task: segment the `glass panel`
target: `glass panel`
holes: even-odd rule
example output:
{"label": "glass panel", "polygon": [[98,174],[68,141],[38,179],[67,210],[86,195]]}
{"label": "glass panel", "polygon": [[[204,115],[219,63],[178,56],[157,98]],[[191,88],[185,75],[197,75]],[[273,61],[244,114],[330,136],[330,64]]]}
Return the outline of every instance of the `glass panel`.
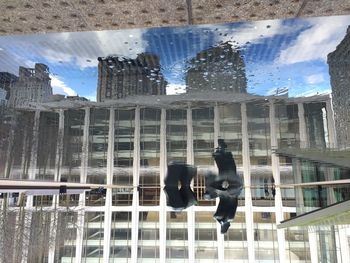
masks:
{"label": "glass panel", "polygon": [[166,255],[167,261],[173,259],[183,259],[185,262],[188,258],[188,246],[187,242],[188,238],[187,219],[187,212],[167,212],[166,248]]}
{"label": "glass panel", "polygon": [[160,115],[161,111],[158,109],[145,108],[140,110],[140,147],[141,151],[140,155],[141,159],[140,182],[141,187],[139,191],[140,199],[140,205],[158,205],[159,203],[160,190],[159,171],[160,138]]}
{"label": "glass panel", "polygon": [[56,156],[56,152],[58,137],[58,126],[59,116],[57,113],[45,112],[41,112],[40,117],[38,147],[37,162],[36,179],[43,180],[54,180],[54,173]]}
{"label": "glass panel", "polygon": [[218,255],[217,252],[217,236],[216,223],[213,217],[213,212],[196,212],[195,215],[195,256],[196,262],[205,262],[209,259],[213,261],[210,262],[217,262]]}
{"label": "glass panel", "polygon": [[17,179],[28,179],[28,175],[32,148],[34,140],[33,136],[34,116],[34,112],[15,112],[15,114],[7,117],[7,120],[11,122],[12,128],[11,133],[9,139],[9,147],[12,149],[6,153],[7,158],[5,170],[6,178]]}
{"label": "glass panel", "polygon": [[112,212],[112,222],[110,250],[110,262],[116,262],[114,263],[125,262],[129,262],[131,259],[131,243],[132,221],[131,223],[132,217],[131,212]]}
{"label": "glass panel", "polygon": [[154,259],[159,258],[159,212],[139,212],[139,219],[138,242],[138,262],[146,261],[151,258]]}
{"label": "glass panel", "polygon": [[85,212],[84,233],[83,239],[82,262],[87,263],[93,258],[95,262],[103,262],[103,250],[104,228],[104,212]]}
{"label": "glass panel", "polygon": [[112,206],[127,205],[132,205],[132,191],[133,189],[129,186],[133,186],[133,173],[132,175],[133,167],[134,145],[134,124],[135,114],[133,109],[116,109],[115,112],[115,116],[114,149],[114,159],[113,180],[113,184],[122,185],[128,186],[129,187],[122,188],[112,189]]}
{"label": "glass panel", "polygon": [[89,141],[88,161],[87,178],[87,183],[101,184],[105,184],[106,182],[107,151],[108,145],[109,121],[109,117],[110,109],[99,109],[91,108],[90,111]]}
{"label": "glass panel", "polygon": [[186,157],[187,153],[187,124],[186,120],[187,116],[187,111],[182,109],[177,109],[175,110],[167,110],[166,114],[167,118],[167,157],[168,163],[171,161],[180,161],[186,163],[187,159]]}
{"label": "glass panel", "polygon": [[199,109],[192,109],[193,136],[194,163],[197,167],[197,176],[194,177],[194,191],[196,195],[198,201],[198,205],[202,206],[209,205],[215,205],[215,200],[209,201],[205,200],[203,196],[205,192],[205,176],[204,176],[208,169],[214,170],[214,160],[212,156],[212,152],[214,151],[214,108],[201,108]]}
{"label": "glass panel", "polygon": [[80,182],[80,173],[82,152],[84,121],[85,114],[84,110],[67,110],[64,114],[64,139],[62,161],[62,167],[61,178],[66,178],[68,182]]}
{"label": "glass panel", "polygon": [[235,218],[227,232],[224,236],[224,244],[225,262],[248,262],[248,258],[247,237],[246,231],[245,218],[244,213],[240,212],[237,212]]}
{"label": "glass panel", "polygon": [[270,212],[254,212],[254,232],[255,256],[257,262],[264,262],[269,260],[272,261],[277,261],[279,258],[276,224],[275,214]]}

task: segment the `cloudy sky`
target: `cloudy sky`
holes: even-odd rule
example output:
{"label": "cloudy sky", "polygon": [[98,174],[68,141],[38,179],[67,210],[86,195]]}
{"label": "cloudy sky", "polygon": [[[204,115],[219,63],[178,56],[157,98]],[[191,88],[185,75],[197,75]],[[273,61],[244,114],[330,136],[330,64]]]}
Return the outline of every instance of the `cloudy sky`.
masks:
{"label": "cloudy sky", "polygon": [[135,58],[140,52],[150,52],[158,54],[161,60],[162,71],[169,84],[167,88],[168,93],[182,93],[185,87],[184,77],[186,73],[186,62],[199,52],[227,41],[240,50],[245,62],[248,82],[248,91],[255,94],[266,95],[274,94],[280,90],[288,90],[289,96],[305,96],[330,92],[330,85],[327,62],[327,54],[333,51],[345,35],[347,27],[350,23],[350,16],[327,17],[304,19],[272,20],[253,22],[195,26],[111,31],[48,34],[13,36],[0,37],[0,71],[6,71],[18,75],[18,66],[32,67],[37,62],[47,64],[50,69],[54,93],[83,96],[95,101],[97,81],[97,58],[101,56],[116,55],[131,58]]}

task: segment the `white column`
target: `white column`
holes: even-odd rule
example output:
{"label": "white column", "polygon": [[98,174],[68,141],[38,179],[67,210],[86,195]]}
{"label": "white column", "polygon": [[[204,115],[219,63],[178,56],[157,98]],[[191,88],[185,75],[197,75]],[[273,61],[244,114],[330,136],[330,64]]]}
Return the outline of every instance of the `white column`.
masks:
{"label": "white column", "polygon": [[[191,207],[187,209],[187,224],[188,230],[187,228],[188,234],[188,250],[189,262],[195,262],[195,212],[193,206],[191,206]],[[192,111],[191,106],[189,103],[187,110],[187,117],[186,121],[187,127],[187,163],[191,165],[195,164],[194,163],[193,141],[193,132]],[[193,188],[193,184],[192,182],[192,186]]]}
{"label": "white column", "polygon": [[[105,209],[104,207],[105,212],[104,217],[104,231],[103,254],[103,262],[109,262],[110,250],[111,225],[112,224],[111,220],[112,216],[111,208],[112,204],[112,188],[107,188],[105,203]],[[107,159],[107,172],[106,177],[107,175],[106,183],[110,185],[113,184],[113,179],[114,157],[114,140],[115,118],[115,109],[110,107],[109,130],[108,138]]]}
{"label": "white column", "polygon": [[307,148],[309,145],[307,134],[306,123],[303,103],[298,103],[298,110],[299,126],[300,144],[300,148]]}
{"label": "white column", "polygon": [[[279,158],[274,151],[278,148],[278,144],[276,128],[275,107],[274,100],[269,100],[269,111],[270,129],[271,149],[271,153],[272,171],[276,187],[275,202],[275,210],[276,224],[278,224],[284,220],[282,207],[283,209],[282,197],[280,185],[281,181],[280,179]],[[286,262],[285,243],[285,236],[284,229],[277,229],[277,235],[279,255],[280,263]]]}
{"label": "white column", "polygon": [[[298,112],[299,124],[300,144],[300,148],[307,148],[309,147],[309,143],[307,135],[306,123],[303,103],[298,103]],[[314,249],[318,247],[317,238],[317,234],[313,231],[309,229],[308,230],[309,243],[311,262],[313,263],[317,263],[318,261],[318,252],[317,254],[318,249]],[[300,167],[297,167],[297,173],[301,174],[296,176],[299,177],[300,181],[302,177],[301,173],[301,165],[300,161],[297,161],[297,165],[300,166]],[[295,191],[296,195],[300,193],[300,199],[303,200],[303,196],[302,189],[296,189]],[[304,206],[301,202],[300,205]]]}
{"label": "white column", "polygon": [[[77,216],[77,229],[76,246],[75,259],[75,263],[81,263],[82,259],[82,251],[84,234],[85,214],[84,210],[85,206],[85,192],[79,196],[79,208]],[[85,113],[83,133],[82,152],[81,156],[81,160],[80,183],[86,183],[87,176],[88,162],[88,154],[89,136],[90,114],[90,108],[86,107],[85,109]]]}
{"label": "white column", "polygon": [[133,190],[132,213],[132,222],[131,253],[131,263],[137,263],[138,241],[139,219],[139,213],[138,209],[139,201],[139,194],[137,188],[139,184],[140,159],[140,109],[138,105],[135,109],[135,122],[134,141],[134,145],[133,176]]}
{"label": "white column", "polygon": [[249,146],[248,127],[248,123],[246,107],[246,103],[241,103],[241,108],[242,130],[242,150],[243,172],[244,179],[245,199],[245,216],[247,237],[248,253],[248,259],[249,263],[254,263],[255,261],[254,231],[253,214],[252,205],[251,184],[250,175],[251,177],[250,170],[250,157]]}
{"label": "white column", "polygon": [[167,218],[166,209],[166,198],[165,194],[163,190],[165,185],[164,186],[164,181],[166,173],[167,167],[167,158],[166,135],[166,109],[162,108],[161,111],[160,134],[160,189],[161,187],[160,194],[160,199],[159,222],[159,248],[160,262],[165,263],[166,259],[166,222]]}
{"label": "white column", "polygon": [[40,116],[40,112],[38,109],[36,112],[35,110],[33,129],[32,141],[31,148],[31,153],[29,170],[28,175],[28,179],[30,180],[34,180],[36,175],[37,163],[38,148],[39,132]]}
{"label": "white column", "polygon": [[341,256],[341,260],[338,261],[341,262],[348,262],[346,261],[350,258],[349,245],[348,237],[346,231],[347,226],[343,225],[337,227],[339,238],[340,252]]}
{"label": "white column", "polygon": [[[37,165],[38,144],[39,136],[40,113],[40,110],[36,110],[34,116],[33,130],[32,139],[30,161],[28,173],[28,180],[35,180]],[[30,229],[32,218],[32,212],[30,209],[26,209],[22,212],[25,213],[23,236],[23,242],[24,246],[28,246],[23,248],[22,259],[22,263],[27,262],[28,252],[30,240]],[[33,205],[33,196],[27,196],[26,208],[31,208]]]}
{"label": "white column", "polygon": [[[214,147],[218,147],[218,140],[220,136],[220,117],[219,106],[216,104],[214,107]],[[220,223],[216,222],[217,230],[217,240],[218,258],[219,262],[224,260],[224,236],[225,235],[221,234],[221,227]],[[219,198],[216,198],[216,208],[219,204]],[[216,163],[215,165],[215,166],[217,170]]]}
{"label": "white column", "polygon": [[248,127],[247,108],[246,103],[242,103],[241,106],[242,128],[242,150],[243,172],[244,181],[245,203],[245,218],[247,235],[248,253],[248,261],[251,263],[255,262],[254,232],[253,211],[253,205],[252,196],[250,188],[251,184],[250,176],[250,159],[249,146]]}
{"label": "white column", "polygon": [[[60,181],[61,175],[62,160],[63,148],[64,126],[64,110],[60,108],[59,113],[59,119],[58,128],[57,143],[56,150],[55,165],[55,169],[54,180],[56,181]],[[57,229],[58,211],[56,211],[57,207],[59,204],[59,195],[54,195],[53,197],[52,206],[54,211],[50,213],[52,214],[52,216],[50,224],[50,240],[53,240],[53,244],[50,244],[48,255],[48,263],[54,263],[55,257],[55,248]]]}
{"label": "white column", "polygon": [[55,181],[60,181],[61,177],[62,157],[63,153],[63,149],[64,131],[64,110],[62,109],[60,110],[59,111],[59,123],[58,127],[57,146],[56,150],[55,167],[55,176],[54,174]]}
{"label": "white column", "polygon": [[337,143],[336,132],[334,116],[334,113],[332,103],[332,96],[330,93],[329,98],[326,102],[326,110],[327,124],[329,139],[330,148],[336,148],[338,147]]}

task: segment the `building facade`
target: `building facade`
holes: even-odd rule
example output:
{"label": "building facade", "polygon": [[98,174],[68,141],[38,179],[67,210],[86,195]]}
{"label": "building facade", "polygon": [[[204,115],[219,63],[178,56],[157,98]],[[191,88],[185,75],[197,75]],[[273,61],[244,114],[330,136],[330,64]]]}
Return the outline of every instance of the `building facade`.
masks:
{"label": "building facade", "polygon": [[339,147],[348,148],[350,147],[350,119],[348,114],[350,107],[350,27],[348,27],[346,35],[339,45],[336,48],[336,50],[329,54],[328,57],[329,70],[331,82],[332,90],[333,101],[333,105],[335,117],[335,122],[337,133],[337,139]]}
{"label": "building facade", "polygon": [[245,64],[239,50],[237,50],[230,44],[226,42],[218,46],[210,48],[199,53],[192,59],[188,63],[188,69],[186,77],[186,84],[187,92],[218,91],[216,92],[225,91],[229,91],[239,93],[246,93],[247,81],[245,71]]}
{"label": "building facade", "polygon": [[135,95],[166,95],[166,87],[167,83],[161,72],[161,67],[158,55],[147,53],[142,53],[137,56],[136,59],[130,59],[114,56],[104,57],[106,58],[99,57],[98,72],[97,97],[98,102],[104,101],[110,99],[119,99]]}
{"label": "building facade", "polygon": [[[40,207],[51,211],[58,207],[65,216],[65,231],[55,225],[48,224],[55,246],[40,246],[43,241],[35,236],[24,235],[32,241],[21,255],[7,255],[29,262],[40,262],[44,257],[49,262],[310,262],[319,262],[320,257],[315,249],[318,243],[314,233],[302,228],[277,229],[277,223],[295,216],[297,209],[294,189],[281,188],[280,184],[294,183],[291,158],[277,156],[274,150],[278,148],[300,147],[308,144],[309,140],[320,141],[325,147],[331,133],[314,132],[322,126],[323,131],[330,125],[332,112],[327,111],[331,102],[328,97],[292,100],[274,97],[251,100],[248,95],[246,100],[225,102],[221,101],[201,103],[197,101],[157,107],[138,104],[108,106],[102,103],[82,103],[81,108],[53,108],[51,112],[20,112],[17,118],[25,129],[14,129],[7,124],[1,124],[11,130],[6,151],[11,154],[2,155],[0,174],[8,178],[46,180],[58,180],[65,178],[70,182],[76,182],[114,185],[103,194],[88,192],[78,195],[62,196],[58,199],[47,196],[21,198],[9,211],[17,211],[22,203],[31,214]],[[236,216],[228,232],[224,236],[220,232],[220,226],[213,218],[216,208],[216,201],[204,201],[205,183],[204,173],[209,169],[216,170],[211,154],[219,137],[224,139],[235,158],[239,174],[244,180],[244,190],[239,198],[239,205]],[[193,188],[198,200],[198,205],[176,213],[166,205],[163,180],[166,173],[167,163],[174,160],[182,161],[199,167],[193,182]],[[323,114],[322,123],[315,126],[318,119],[314,113],[306,110],[317,105]],[[29,220],[34,228],[38,221],[33,215]],[[42,248],[41,257],[35,252],[38,246]]]}
{"label": "building facade", "polygon": [[47,66],[43,64],[36,63],[34,68],[19,67],[19,75],[18,79],[11,90],[9,101],[9,106],[14,108],[26,106],[30,105],[32,103],[38,103],[46,101],[52,94],[51,80],[49,76],[49,70]]}
{"label": "building facade", "polygon": [[11,93],[11,90],[14,85],[18,79],[18,77],[10,73],[6,72],[0,72],[0,88],[4,89],[6,92],[6,100],[10,100],[9,99]]}

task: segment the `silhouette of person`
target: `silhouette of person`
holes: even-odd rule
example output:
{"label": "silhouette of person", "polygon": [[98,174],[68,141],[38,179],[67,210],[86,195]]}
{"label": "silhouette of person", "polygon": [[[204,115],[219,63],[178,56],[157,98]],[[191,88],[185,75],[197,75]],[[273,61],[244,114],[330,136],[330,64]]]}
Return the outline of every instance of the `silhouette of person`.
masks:
{"label": "silhouette of person", "polygon": [[[197,204],[197,201],[195,195],[190,186],[190,184],[194,176],[196,175],[197,171],[196,167],[188,165],[183,163],[177,162],[173,162],[168,164],[168,171],[166,177],[164,181],[165,185],[164,190],[166,194],[167,200],[167,205],[173,207],[175,210],[180,211],[190,206]],[[178,187],[180,183],[180,188]]]}
{"label": "silhouette of person", "polygon": [[230,222],[234,219],[238,204],[238,197],[242,190],[243,184],[242,179],[237,175],[237,171],[233,156],[231,152],[226,151],[227,146],[223,139],[219,139],[218,142],[219,147],[217,147],[213,154],[216,163],[219,171],[219,175],[217,176],[209,171],[206,175],[206,191],[203,197],[208,200],[218,197],[220,198],[220,201],[215,214],[214,213],[214,217],[221,225],[221,233],[226,233],[230,226]]}

